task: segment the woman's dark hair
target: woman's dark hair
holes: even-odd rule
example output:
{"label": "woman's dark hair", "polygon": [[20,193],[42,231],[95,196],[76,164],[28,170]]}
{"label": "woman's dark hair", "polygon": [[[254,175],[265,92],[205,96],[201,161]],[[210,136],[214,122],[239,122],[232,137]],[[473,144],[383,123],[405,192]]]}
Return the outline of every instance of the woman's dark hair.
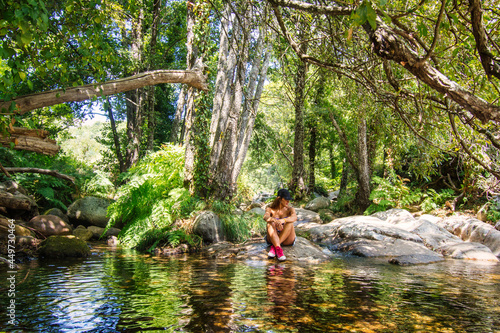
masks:
{"label": "woman's dark hair", "polygon": [[278,196],[274,200],[269,206],[271,209],[275,209],[279,208],[280,202],[282,198]]}

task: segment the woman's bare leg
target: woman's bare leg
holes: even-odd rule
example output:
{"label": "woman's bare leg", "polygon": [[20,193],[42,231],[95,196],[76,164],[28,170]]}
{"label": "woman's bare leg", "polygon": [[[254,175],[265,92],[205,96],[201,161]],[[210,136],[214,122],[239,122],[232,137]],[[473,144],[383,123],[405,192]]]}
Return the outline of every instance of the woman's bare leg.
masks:
{"label": "woman's bare leg", "polygon": [[267,224],[267,237],[268,241],[272,243],[275,247],[280,246],[281,246],[280,237],[277,232],[276,228],[271,224]]}
{"label": "woman's bare leg", "polygon": [[280,232],[279,236],[279,240],[280,244],[285,245],[292,245],[295,240],[296,236],[293,223],[285,223],[283,230]]}

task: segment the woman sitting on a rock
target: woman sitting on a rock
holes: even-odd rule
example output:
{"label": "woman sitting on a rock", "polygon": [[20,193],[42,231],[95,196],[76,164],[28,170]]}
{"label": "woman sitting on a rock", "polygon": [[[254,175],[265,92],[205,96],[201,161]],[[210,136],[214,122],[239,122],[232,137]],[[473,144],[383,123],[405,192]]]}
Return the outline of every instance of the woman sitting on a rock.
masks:
{"label": "woman sitting on a rock", "polygon": [[268,257],[273,258],[277,256],[280,261],[286,260],[286,257],[281,246],[289,246],[294,245],[296,237],[294,226],[294,222],[298,219],[294,208],[288,205],[292,198],[288,190],[284,189],[280,189],[277,194],[277,198],[267,207],[263,218],[267,223],[267,234],[266,239],[271,248],[268,254]]}

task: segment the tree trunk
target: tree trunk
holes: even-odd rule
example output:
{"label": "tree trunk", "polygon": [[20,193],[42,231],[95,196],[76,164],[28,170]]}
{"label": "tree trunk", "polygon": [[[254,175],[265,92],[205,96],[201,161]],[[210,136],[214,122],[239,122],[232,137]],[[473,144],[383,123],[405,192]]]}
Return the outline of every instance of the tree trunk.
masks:
{"label": "tree trunk", "polygon": [[75,179],[74,177],[62,174],[57,171],[53,170],[45,169],[34,168],[12,167],[6,167],[4,168],[7,172],[14,173],[34,173],[48,175],[61,179],[69,181],[74,184],[75,183]]}
{"label": "tree trunk", "polygon": [[[150,86],[146,88],[147,112],[147,141],[146,150],[153,151],[154,147],[154,143],[156,124],[155,99],[155,86]],[[154,0],[153,4],[152,17],[153,21],[151,27],[151,39],[149,44],[150,48],[148,58],[148,70],[155,68],[154,63],[155,65],[154,58],[156,54],[156,49],[158,30],[158,23],[160,19],[159,15],[160,11],[161,0]]]}
{"label": "tree trunk", "polygon": [[[222,20],[221,46],[219,55],[218,72],[213,103],[214,107],[212,117],[210,141],[212,145],[210,165],[213,192],[218,199],[231,199],[236,193],[236,182],[248,149],[261,94],[266,77],[269,60],[269,52],[263,52],[268,41],[267,34],[267,28],[264,23],[267,16],[267,9],[264,15],[257,15],[252,12],[255,8],[249,7],[247,3],[241,2],[236,2],[231,4],[227,2],[226,13],[230,13],[230,10],[237,10],[238,14],[226,14],[227,19]],[[254,36],[258,36],[256,42],[252,44]],[[254,17],[259,21],[251,22]],[[250,49],[249,45],[256,45]],[[263,53],[267,56],[262,59]]]}
{"label": "tree trunk", "polygon": [[[196,148],[191,141],[191,127],[196,116],[195,103],[197,95],[197,92],[194,88],[190,87],[187,92],[186,115],[184,120],[183,137],[182,139],[185,147],[185,159],[184,182],[185,186],[193,190],[193,173],[195,165],[195,152]],[[196,1],[193,0],[187,4],[187,39],[186,43],[187,51],[187,67],[190,69],[197,67],[203,68],[202,64],[203,62],[202,55],[199,54],[199,49],[195,42],[195,33],[196,15],[193,11],[193,5]],[[197,24],[205,24],[201,22]]]}
{"label": "tree trunk", "polygon": [[334,156],[333,155],[333,146],[330,144],[328,148],[329,155],[330,169],[330,175],[331,179],[335,179],[337,177],[337,173]]}
{"label": "tree trunk", "polygon": [[[295,97],[294,101],[295,115],[294,151],[294,158],[293,163],[292,178],[289,185],[289,189],[295,194],[295,199],[301,199],[307,190],[305,185],[304,178],[304,115],[303,115],[305,92],[305,84],[307,72],[307,63],[299,60],[295,77]],[[302,43],[301,48],[302,52],[307,53],[307,43]]]}
{"label": "tree trunk", "polygon": [[359,163],[357,176],[358,180],[358,190],[356,196],[357,205],[362,212],[370,205],[370,172],[368,151],[367,136],[367,128],[366,119],[362,118],[358,126],[358,163]]}
{"label": "tree trunk", "polygon": [[176,108],[176,111],[172,125],[169,142],[174,143],[174,144],[178,143],[180,139],[179,136],[179,132],[181,121],[183,117],[184,112],[186,104],[187,87],[186,85],[182,85],[179,95]]}
{"label": "tree trunk", "polygon": [[340,198],[344,196],[347,192],[347,188],[349,176],[349,164],[346,159],[347,158],[344,158],[343,163],[341,179],[339,193],[338,198]]}
{"label": "tree trunk", "polygon": [[29,111],[36,109],[69,102],[75,102],[87,100],[97,97],[107,96],[137,89],[142,87],[164,83],[184,83],[201,90],[208,90],[205,76],[198,70],[155,70],[157,71],[146,72],[121,79],[109,81],[99,84],[92,84],[62,89],[48,91],[19,97],[7,102],[0,101],[0,109],[9,109],[11,103],[15,103],[16,107],[14,112],[18,114],[24,114]]}
{"label": "tree trunk", "polygon": [[311,128],[310,131],[309,155],[309,182],[308,189],[309,187],[309,192],[313,192],[315,187],[315,165],[316,149],[316,145],[317,137],[316,139],[317,131],[317,127],[315,123]]}
{"label": "tree trunk", "polygon": [[108,113],[108,119],[109,117],[115,148],[116,154],[119,164],[120,173],[126,172],[126,168],[124,159],[122,154],[120,140],[117,132],[116,125],[109,98],[108,98],[106,103],[105,104],[105,108],[107,109]]}
{"label": "tree trunk", "polygon": [[125,164],[127,170],[139,160],[141,151],[142,125],[143,118],[141,113],[142,97],[142,92],[140,88],[126,93],[127,125],[127,134],[128,144],[126,148],[126,160]]}

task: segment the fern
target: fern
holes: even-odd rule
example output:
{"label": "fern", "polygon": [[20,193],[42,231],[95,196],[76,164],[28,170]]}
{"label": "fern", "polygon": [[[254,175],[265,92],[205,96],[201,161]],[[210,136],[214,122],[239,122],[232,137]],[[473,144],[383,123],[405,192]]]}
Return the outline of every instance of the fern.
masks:
{"label": "fern", "polygon": [[[109,224],[108,228],[121,221],[125,226],[119,236],[122,243],[129,247],[137,247],[144,242],[151,245],[163,241],[163,234],[177,218],[188,216],[200,200],[190,197],[189,191],[183,188],[183,158],[184,154],[182,148],[171,145],[166,145],[159,151],[147,156],[133,167],[123,176],[127,183],[119,188],[117,192],[118,199],[108,207]],[[150,241],[150,237],[157,238],[154,242]]]}

